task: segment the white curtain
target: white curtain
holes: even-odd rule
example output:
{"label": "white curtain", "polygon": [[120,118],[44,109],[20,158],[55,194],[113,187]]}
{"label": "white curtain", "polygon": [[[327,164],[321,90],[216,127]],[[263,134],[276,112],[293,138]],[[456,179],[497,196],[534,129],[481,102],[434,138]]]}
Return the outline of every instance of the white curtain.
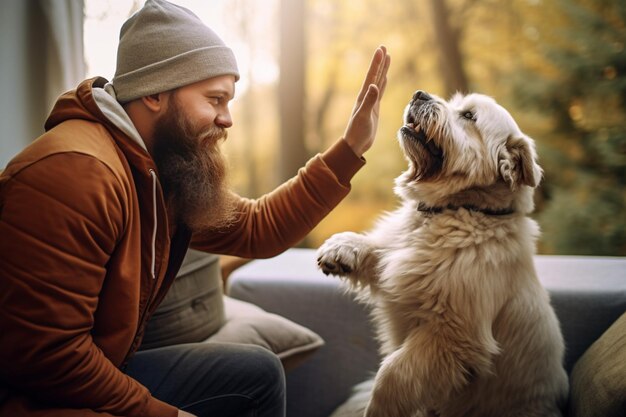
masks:
{"label": "white curtain", "polygon": [[75,87],[84,77],[85,69],[83,54],[83,0],[2,0],[0,19],[0,170],[17,153],[43,132],[43,124],[53,105],[60,94]]}

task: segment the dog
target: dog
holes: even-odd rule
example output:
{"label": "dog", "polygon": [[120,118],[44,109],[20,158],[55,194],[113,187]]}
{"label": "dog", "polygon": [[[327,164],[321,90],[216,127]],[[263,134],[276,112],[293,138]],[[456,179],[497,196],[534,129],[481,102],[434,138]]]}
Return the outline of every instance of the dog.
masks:
{"label": "dog", "polygon": [[373,381],[364,385],[367,396],[361,392],[336,412],[336,416],[398,417],[558,417],[567,399],[568,379],[563,366],[564,344],[558,321],[545,290],[537,278],[533,261],[539,228],[527,215],[534,209],[533,194],[542,177],[533,140],[522,132],[510,114],[492,98],[478,94],[457,94],[448,100],[417,90],[405,109],[398,139],[409,166],[396,180],[394,190],[401,202],[398,209],[382,217],[370,232],[361,234],[346,231],[332,236],[318,248],[318,264],[324,273],[343,277],[360,300],[371,304],[383,359]]}

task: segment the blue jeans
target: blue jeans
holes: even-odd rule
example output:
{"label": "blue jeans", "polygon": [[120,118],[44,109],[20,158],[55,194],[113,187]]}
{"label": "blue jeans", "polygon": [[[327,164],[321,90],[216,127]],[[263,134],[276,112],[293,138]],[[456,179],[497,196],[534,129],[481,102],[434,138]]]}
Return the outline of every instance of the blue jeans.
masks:
{"label": "blue jeans", "polygon": [[251,345],[206,343],[194,343],[165,347],[137,352],[129,362],[125,372],[148,388],[154,397],[200,417],[285,417],[285,378],[281,362],[274,354],[263,348]]}

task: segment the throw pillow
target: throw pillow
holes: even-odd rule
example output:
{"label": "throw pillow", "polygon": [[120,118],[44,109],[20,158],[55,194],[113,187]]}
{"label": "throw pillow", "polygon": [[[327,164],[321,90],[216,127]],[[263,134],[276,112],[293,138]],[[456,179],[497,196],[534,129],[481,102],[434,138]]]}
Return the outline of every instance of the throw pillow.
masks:
{"label": "throw pillow", "polygon": [[141,347],[142,350],[184,343],[213,342],[257,344],[270,350],[280,358],[286,370],[292,369],[323,345],[323,339],[314,332],[283,317],[267,312],[252,304],[224,296],[222,279],[218,256],[189,249],[175,281],[161,304],[148,322]]}
{"label": "throw pillow", "polygon": [[569,406],[569,416],[574,417],[622,417],[626,415],[626,313],[624,313],[583,355],[577,362],[570,377],[571,388]]}
{"label": "throw pillow", "polygon": [[150,349],[165,346],[202,341],[217,331],[225,322],[222,284],[218,256],[189,249],[174,282],[163,300],[147,324],[142,343],[141,349]]}
{"label": "throw pillow", "polygon": [[281,316],[267,312],[252,304],[225,296],[224,300],[226,317],[224,325],[213,335],[207,339],[207,342],[233,342],[259,345],[268,349],[275,353],[281,360],[285,369],[289,370],[295,367],[324,344],[323,339],[312,331]]}

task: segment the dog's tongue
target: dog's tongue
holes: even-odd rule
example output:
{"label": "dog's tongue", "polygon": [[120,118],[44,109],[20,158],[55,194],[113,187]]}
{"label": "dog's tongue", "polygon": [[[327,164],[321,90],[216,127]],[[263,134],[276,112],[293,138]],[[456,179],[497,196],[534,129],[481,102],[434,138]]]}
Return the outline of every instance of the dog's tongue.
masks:
{"label": "dog's tongue", "polygon": [[409,123],[407,123],[406,126],[418,132],[419,132],[421,128],[419,124]]}

